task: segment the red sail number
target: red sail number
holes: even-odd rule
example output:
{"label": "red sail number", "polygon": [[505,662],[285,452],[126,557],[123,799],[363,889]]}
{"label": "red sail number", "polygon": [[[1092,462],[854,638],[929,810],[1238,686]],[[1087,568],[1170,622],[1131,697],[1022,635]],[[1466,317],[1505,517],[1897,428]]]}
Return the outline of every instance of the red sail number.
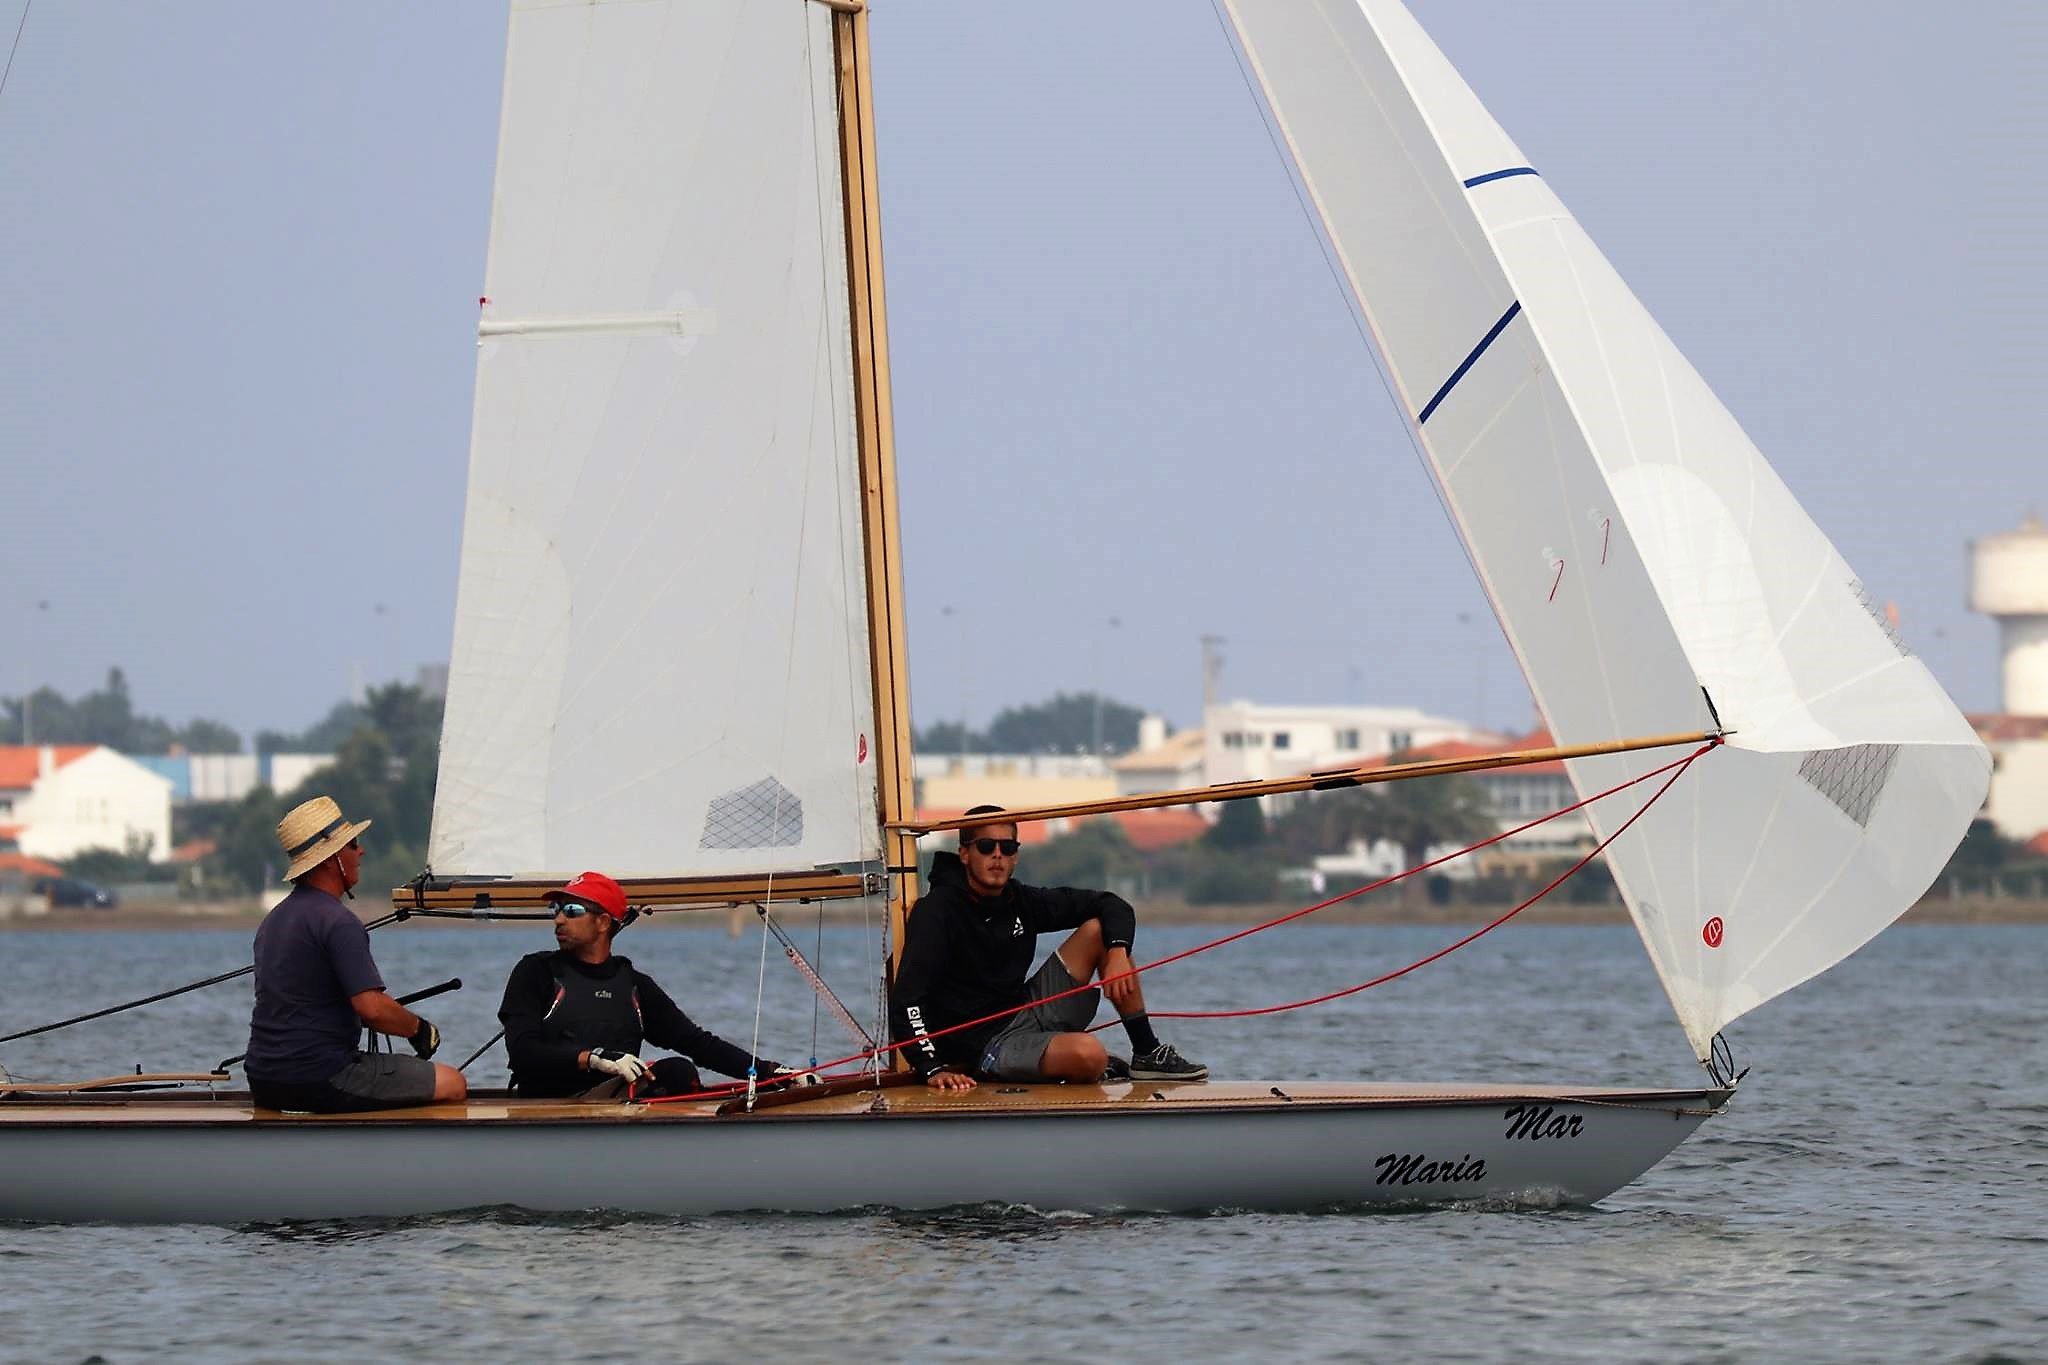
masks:
{"label": "red sail number", "polygon": [[1721,946],[1724,934],[1724,925],[1721,917],[1716,916],[1709,919],[1704,925],[1702,935],[1705,944],[1711,948],[1717,948]]}

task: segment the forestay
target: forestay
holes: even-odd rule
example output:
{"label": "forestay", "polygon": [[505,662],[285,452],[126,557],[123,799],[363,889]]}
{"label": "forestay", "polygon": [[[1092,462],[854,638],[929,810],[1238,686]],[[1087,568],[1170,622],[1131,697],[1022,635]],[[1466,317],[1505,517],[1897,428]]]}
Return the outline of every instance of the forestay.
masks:
{"label": "forestay", "polygon": [[873,859],[879,851],[831,11],[818,4],[706,0],[558,4],[513,0],[479,353],[471,464],[431,860],[437,874],[551,875],[593,866],[622,877],[773,870]]}
{"label": "forestay", "polygon": [[[1723,725],[1733,732],[1607,853],[1679,1017],[1700,1056],[1723,1024],[1840,960],[1904,911],[1938,873],[1985,797],[1989,757],[1939,685],[1876,614],[1855,575],[1520,152],[1397,0],[1224,0],[1241,43],[1544,716],[1562,745]],[[1581,793],[1604,788],[1668,759],[1631,754],[1570,764]],[[1603,836],[1629,813],[1597,807],[1590,814]]]}

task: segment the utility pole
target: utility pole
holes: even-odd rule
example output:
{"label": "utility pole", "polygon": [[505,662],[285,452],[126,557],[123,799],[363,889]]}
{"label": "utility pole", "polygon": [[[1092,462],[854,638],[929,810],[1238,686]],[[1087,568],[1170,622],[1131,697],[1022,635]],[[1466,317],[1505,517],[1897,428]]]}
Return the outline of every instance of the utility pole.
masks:
{"label": "utility pole", "polygon": [[1224,661],[1219,648],[1227,641],[1219,635],[1205,634],[1199,637],[1202,651],[1203,699],[1204,714],[1215,705],[1217,684]]}

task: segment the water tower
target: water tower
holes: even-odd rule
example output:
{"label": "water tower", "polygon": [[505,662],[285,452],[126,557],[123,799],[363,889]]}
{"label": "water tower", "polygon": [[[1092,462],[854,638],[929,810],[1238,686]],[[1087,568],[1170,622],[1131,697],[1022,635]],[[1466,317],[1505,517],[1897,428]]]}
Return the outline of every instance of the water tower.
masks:
{"label": "water tower", "polygon": [[2015,715],[2048,716],[2048,530],[2031,512],[2018,529],[1989,536],[1971,543],[1971,608],[1997,619],[2000,629],[2002,712]]}

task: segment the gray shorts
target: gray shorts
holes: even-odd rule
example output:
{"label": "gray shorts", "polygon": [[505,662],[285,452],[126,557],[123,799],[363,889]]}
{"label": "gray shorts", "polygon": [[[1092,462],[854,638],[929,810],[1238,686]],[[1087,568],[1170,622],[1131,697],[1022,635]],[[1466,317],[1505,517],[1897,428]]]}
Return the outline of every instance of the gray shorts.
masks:
{"label": "gray shorts", "polygon": [[[1042,1079],[1042,1058],[1056,1034],[1082,1032],[1092,1024],[1100,1002],[1100,988],[1092,988],[1052,1002],[1034,1004],[1014,1015],[986,1045],[977,1069],[980,1074],[997,1079],[1027,1081]],[[1027,982],[1027,997],[1036,1003],[1078,986],[1055,951]]]}
{"label": "gray shorts", "polygon": [[327,1084],[352,1100],[376,1103],[367,1107],[394,1107],[429,1103],[433,1099],[435,1084],[435,1065],[426,1059],[392,1053],[359,1053],[353,1061],[329,1078]]}

